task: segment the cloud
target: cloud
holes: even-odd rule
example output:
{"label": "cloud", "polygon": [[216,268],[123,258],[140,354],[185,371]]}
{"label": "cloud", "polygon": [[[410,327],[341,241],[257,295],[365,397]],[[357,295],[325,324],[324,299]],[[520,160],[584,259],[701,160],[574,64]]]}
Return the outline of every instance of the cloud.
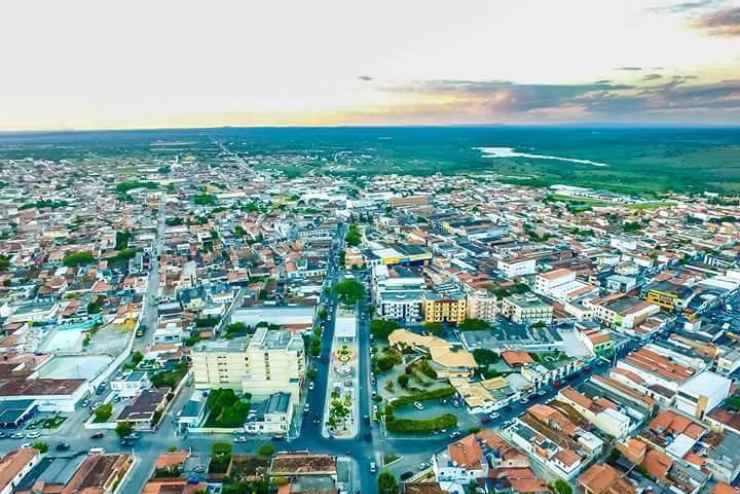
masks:
{"label": "cloud", "polygon": [[365,82],[369,82],[374,80],[374,78],[368,75],[361,75],[357,77],[358,79],[359,80]]}
{"label": "cloud", "polygon": [[432,80],[385,88],[385,90],[407,96],[409,101],[416,102],[376,110],[392,118],[423,119],[433,117],[442,122],[517,122],[662,121],[706,123],[740,121],[740,79],[701,84],[695,75],[676,75],[668,78],[652,73],[644,76],[642,81],[651,81],[650,85],[638,84],[620,84],[604,80],[580,84],[521,84],[509,81]]}
{"label": "cloud", "polygon": [[623,66],[625,67],[620,67],[616,68],[616,70],[621,71],[642,71],[643,69],[643,67],[631,66]]}
{"label": "cloud", "polygon": [[691,22],[691,26],[711,36],[731,37],[740,36],[740,7],[731,7],[704,14],[695,19]]}
{"label": "cloud", "polygon": [[685,13],[708,8],[717,6],[725,2],[722,0],[695,0],[693,1],[688,1],[670,5],[652,8],[651,10],[658,13]]}

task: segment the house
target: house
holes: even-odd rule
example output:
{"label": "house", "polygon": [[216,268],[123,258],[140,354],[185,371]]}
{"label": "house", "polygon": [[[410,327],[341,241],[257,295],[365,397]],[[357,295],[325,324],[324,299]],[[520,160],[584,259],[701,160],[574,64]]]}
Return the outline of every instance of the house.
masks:
{"label": "house", "polygon": [[246,424],[246,431],[250,433],[261,434],[286,435],[292,422],[294,409],[293,396],[291,393],[279,392],[271,395],[261,404],[256,412],[250,414]]}
{"label": "house", "polygon": [[39,412],[74,412],[76,405],[88,392],[87,380],[83,379],[55,379],[39,378],[37,379],[10,379],[0,386],[0,402],[26,401],[31,400],[35,401]]}
{"label": "house", "polygon": [[578,477],[577,484],[583,490],[585,494],[636,494],[637,491],[634,486],[622,472],[607,464],[603,463],[593,465]]}
{"label": "house", "polygon": [[142,371],[134,371],[111,381],[111,389],[116,392],[120,396],[124,398],[132,398],[139,395],[143,391],[151,388],[152,384],[146,372]]}
{"label": "house", "polygon": [[163,388],[161,389],[152,389],[141,392],[132,403],[124,408],[116,419],[117,423],[126,422],[130,423],[137,429],[141,429],[148,430],[156,426],[167,404],[170,388]]}
{"label": "house", "polygon": [[464,492],[465,487],[472,481],[485,476],[487,469],[487,464],[484,460],[483,451],[475,434],[470,434],[465,437],[448,445],[446,450],[432,457],[432,466],[436,480],[443,489],[452,492]]}
{"label": "house", "polygon": [[28,447],[24,447],[10,452],[0,458],[0,494],[12,494],[21,481],[40,460],[40,454],[39,450]]}

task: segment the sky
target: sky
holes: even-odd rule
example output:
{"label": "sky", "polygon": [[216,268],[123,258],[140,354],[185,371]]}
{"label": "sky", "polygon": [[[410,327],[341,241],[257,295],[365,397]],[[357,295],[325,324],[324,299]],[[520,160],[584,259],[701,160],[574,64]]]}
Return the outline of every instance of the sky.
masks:
{"label": "sky", "polygon": [[0,130],[18,130],[299,125],[389,125],[614,123],[619,124],[740,124],[740,0],[438,0],[350,1],[346,0],[144,1],[109,2],[74,0],[2,0],[0,7]]}

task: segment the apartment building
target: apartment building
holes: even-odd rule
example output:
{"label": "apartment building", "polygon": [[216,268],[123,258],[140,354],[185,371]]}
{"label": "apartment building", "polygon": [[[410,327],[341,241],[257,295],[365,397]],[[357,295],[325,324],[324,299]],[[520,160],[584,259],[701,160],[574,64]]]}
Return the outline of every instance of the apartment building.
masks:
{"label": "apartment building", "polygon": [[507,278],[511,279],[522,276],[534,274],[536,271],[536,259],[527,257],[513,257],[508,259],[498,261],[498,269],[504,273]]}
{"label": "apartment building", "polygon": [[418,322],[422,317],[422,308],[426,294],[425,290],[388,290],[380,293],[377,298],[376,307],[376,312],[381,318],[407,322]]}
{"label": "apartment building", "polygon": [[247,353],[248,340],[244,337],[230,340],[209,341],[196,344],[191,351],[193,377],[195,387],[212,389],[221,388],[230,388],[236,390],[242,390],[242,382],[248,372],[249,366],[249,361]]}
{"label": "apartment building", "polygon": [[551,323],[553,315],[553,307],[534,294],[528,293],[526,294],[515,294],[503,299],[501,309],[501,313],[506,317],[517,323],[524,324],[530,324],[540,322]]}
{"label": "apartment building", "polygon": [[248,362],[248,372],[242,383],[242,390],[251,394],[265,397],[280,392],[287,392],[298,398],[300,391],[300,386],[305,370],[305,360],[304,343],[300,335],[292,333],[286,330],[271,330],[261,327],[255,333],[249,342],[246,350]]}
{"label": "apartment building", "polygon": [[423,316],[424,322],[443,322],[458,323],[464,321],[467,316],[467,300],[464,294],[460,293],[453,293],[443,294],[432,292],[426,292],[423,307]]}
{"label": "apartment building", "polygon": [[498,313],[499,302],[496,297],[485,290],[476,290],[469,293],[467,297],[468,314],[468,318],[484,320],[490,322],[494,322]]}

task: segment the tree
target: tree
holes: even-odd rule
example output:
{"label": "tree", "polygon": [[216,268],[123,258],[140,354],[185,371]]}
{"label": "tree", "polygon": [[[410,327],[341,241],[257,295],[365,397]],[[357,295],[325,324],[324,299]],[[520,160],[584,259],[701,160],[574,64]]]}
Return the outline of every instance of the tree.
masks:
{"label": "tree", "polygon": [[345,238],[347,244],[354,247],[359,245],[361,242],[361,234],[357,225],[353,223],[349,228],[348,232]]}
{"label": "tree", "polygon": [[562,479],[557,479],[552,486],[557,494],[572,494],[572,489],[570,485]]}
{"label": "tree", "polygon": [[47,452],[49,448],[47,443],[46,443],[42,441],[38,441],[31,444],[31,447],[37,450],[42,454]]}
{"label": "tree", "polygon": [[354,279],[346,279],[334,285],[333,290],[334,293],[344,305],[353,305],[365,296],[365,289],[363,285]]}
{"label": "tree", "polygon": [[387,340],[388,337],[392,332],[400,327],[399,323],[395,321],[389,320],[376,319],[371,322],[370,326],[370,330],[373,337],[382,340]]}
{"label": "tree", "polygon": [[137,365],[143,361],[144,357],[143,353],[139,351],[135,351],[132,355],[132,362],[136,365]]}
{"label": "tree", "polygon": [[268,458],[272,456],[275,452],[275,448],[273,444],[268,442],[269,443],[264,443],[257,449],[257,453],[260,457],[264,458]]}
{"label": "tree", "polygon": [[444,330],[444,325],[440,322],[424,322],[424,327],[429,333],[433,335],[438,336],[442,334]]}
{"label": "tree", "polygon": [[8,270],[8,269],[10,265],[10,259],[9,257],[4,255],[0,255],[0,272]]}
{"label": "tree", "polygon": [[486,349],[475,349],[472,353],[475,360],[478,365],[485,366],[496,363],[499,359],[499,355],[490,350]]}
{"label": "tree", "polygon": [[463,331],[479,331],[491,329],[489,323],[480,319],[476,319],[470,318],[465,320],[459,324],[459,329]]}
{"label": "tree", "polygon": [[398,376],[397,380],[399,385],[403,388],[407,388],[409,383],[409,376],[405,374],[402,374]]}
{"label": "tree", "polygon": [[133,425],[129,422],[120,422],[116,425],[115,432],[119,437],[124,438],[130,435],[133,431]]}
{"label": "tree", "polygon": [[85,251],[80,251],[76,252],[73,252],[64,256],[63,261],[63,265],[66,267],[77,267],[81,265],[84,265],[93,263],[95,259],[93,255],[89,252]]}
{"label": "tree", "polygon": [[380,494],[398,494],[398,484],[396,479],[394,475],[387,471],[384,471],[379,474],[378,479],[378,490]]}
{"label": "tree", "polygon": [[106,422],[111,416],[113,407],[111,403],[104,403],[99,406],[94,410],[95,422]]}

